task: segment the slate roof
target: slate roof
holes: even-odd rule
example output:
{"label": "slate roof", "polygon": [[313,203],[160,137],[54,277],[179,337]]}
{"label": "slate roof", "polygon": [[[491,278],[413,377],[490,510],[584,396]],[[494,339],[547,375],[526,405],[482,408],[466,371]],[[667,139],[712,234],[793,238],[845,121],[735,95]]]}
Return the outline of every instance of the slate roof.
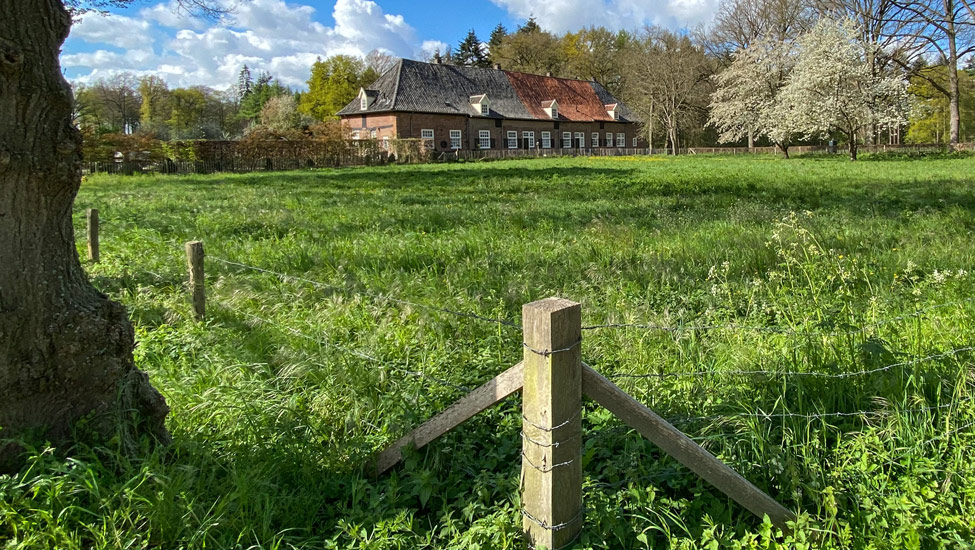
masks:
{"label": "slate roof", "polygon": [[[558,100],[560,121],[613,121],[603,105],[618,102],[599,83],[511,72],[489,68],[479,68],[427,63],[403,59],[366,89],[367,94],[375,93],[376,100],[365,110],[361,110],[358,98],[338,112],[338,116],[354,116],[368,113],[398,111],[477,116],[496,118],[551,120],[544,110],[543,103]],[[483,115],[471,105],[471,98],[486,95],[490,103],[489,115]],[[635,120],[622,105],[620,121]]]}

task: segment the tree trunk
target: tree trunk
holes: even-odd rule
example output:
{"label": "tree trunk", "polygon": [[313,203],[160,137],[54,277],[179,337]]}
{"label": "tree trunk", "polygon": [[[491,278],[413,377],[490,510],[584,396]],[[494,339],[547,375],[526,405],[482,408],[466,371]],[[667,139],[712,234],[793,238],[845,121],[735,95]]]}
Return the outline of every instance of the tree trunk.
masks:
{"label": "tree trunk", "polygon": [[848,132],[849,142],[849,149],[850,157],[851,161],[856,161],[858,154],[858,146],[856,138],[856,132]]}
{"label": "tree trunk", "polygon": [[959,141],[960,116],[959,99],[959,93],[958,59],[957,52],[956,37],[954,31],[954,26],[949,23],[951,31],[948,35],[949,47],[948,72],[949,78],[949,93],[950,131],[949,150],[954,150]]}
{"label": "tree trunk", "polygon": [[778,144],[778,145],[783,154],[784,158],[785,159],[789,159],[789,145],[787,144],[780,144],[782,143]]}
{"label": "tree trunk", "polygon": [[[135,367],[133,359],[134,332],[123,306],[109,300],[90,285],[77,255],[71,219],[72,205],[80,185],[81,135],[71,124],[72,93],[59,68],[59,51],[72,22],[60,0],[4,0],[0,6],[0,426],[4,438],[39,437],[56,445],[70,444],[75,421],[88,416],[84,435],[97,439],[118,436],[126,446],[145,433],[164,441],[168,438],[164,424],[168,409],[162,396],[149,384],[147,375]],[[0,472],[18,467],[19,447],[10,443],[0,447]]]}

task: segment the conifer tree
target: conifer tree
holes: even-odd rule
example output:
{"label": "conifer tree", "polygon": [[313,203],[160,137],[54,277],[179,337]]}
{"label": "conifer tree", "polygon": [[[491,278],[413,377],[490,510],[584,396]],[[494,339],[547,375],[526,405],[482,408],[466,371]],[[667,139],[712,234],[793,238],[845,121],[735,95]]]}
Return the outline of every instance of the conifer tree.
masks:
{"label": "conifer tree", "polygon": [[252,76],[249,67],[245,64],[239,74],[236,86],[235,93],[238,104],[248,95],[251,93],[253,85]]}
{"label": "conifer tree", "polygon": [[470,29],[465,39],[460,42],[454,60],[454,64],[463,66],[484,67],[490,66],[490,62],[484,50],[484,46],[476,35],[474,29]]}
{"label": "conifer tree", "polygon": [[488,43],[489,53],[495,52],[501,45],[503,40],[508,34],[507,29],[500,23],[492,30]]}

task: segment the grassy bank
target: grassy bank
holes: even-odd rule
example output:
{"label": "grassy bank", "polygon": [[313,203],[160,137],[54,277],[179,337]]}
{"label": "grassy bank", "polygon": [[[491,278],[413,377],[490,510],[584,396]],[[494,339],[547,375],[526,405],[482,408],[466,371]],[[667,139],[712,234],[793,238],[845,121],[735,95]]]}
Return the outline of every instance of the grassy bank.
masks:
{"label": "grassy bank", "polygon": [[[84,209],[99,208],[102,218],[102,263],[87,266],[94,285],[128,306],[140,341],[135,355],[170,404],[173,445],[135,461],[108,449],[82,449],[66,462],[42,447],[22,474],[0,480],[0,548],[519,548],[520,401],[516,396],[419,452],[382,479],[370,479],[362,469],[370,455],[521,358],[520,329],[482,318],[519,323],[521,304],[556,294],[583,303],[583,358],[786,505],[803,514],[794,535],[782,537],[590,403],[584,416],[587,527],[578,548],[764,548],[776,541],[786,547],[863,548],[967,547],[975,540],[975,408],[972,375],[975,339],[974,158],[868,159],[857,163],[825,158],[656,158],[560,159],[193,177],[99,177],[86,180],[75,206],[79,251],[84,241]],[[193,322],[186,296],[183,241],[205,241],[210,307],[206,323]]]}

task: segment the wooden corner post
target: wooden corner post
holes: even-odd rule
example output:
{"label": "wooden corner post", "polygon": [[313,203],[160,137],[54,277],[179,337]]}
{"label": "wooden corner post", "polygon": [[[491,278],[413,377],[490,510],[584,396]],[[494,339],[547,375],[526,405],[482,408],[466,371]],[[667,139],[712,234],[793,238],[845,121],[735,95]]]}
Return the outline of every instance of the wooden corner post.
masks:
{"label": "wooden corner post", "polygon": [[97,209],[88,209],[86,213],[87,223],[87,247],[89,260],[97,264],[100,258],[99,249],[99,218]]}
{"label": "wooden corner post", "polygon": [[189,277],[189,284],[194,313],[197,320],[203,320],[205,317],[205,307],[206,299],[205,294],[204,271],[204,250],[202,241],[193,241],[185,243],[185,247]]}
{"label": "wooden corner post", "polygon": [[522,437],[523,441],[521,481],[524,531],[531,547],[554,550],[569,546],[581,532],[584,516],[582,496],[581,431],[582,370],[580,349],[581,337],[581,304],[562,299],[550,298],[523,305],[524,357],[523,417]]}

